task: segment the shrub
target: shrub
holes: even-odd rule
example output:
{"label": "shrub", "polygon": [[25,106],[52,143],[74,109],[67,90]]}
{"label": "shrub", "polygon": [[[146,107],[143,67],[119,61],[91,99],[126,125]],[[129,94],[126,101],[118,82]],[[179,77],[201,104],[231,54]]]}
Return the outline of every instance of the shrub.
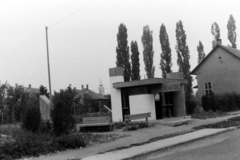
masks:
{"label": "shrub", "polygon": [[188,100],[186,102],[186,112],[189,116],[189,114],[193,114],[197,106],[197,103],[192,99]]}
{"label": "shrub", "polygon": [[61,90],[60,93],[56,93],[55,91],[55,95],[53,99],[53,104],[54,104],[51,110],[51,116],[53,124],[53,132],[58,136],[62,134],[67,134],[71,132],[75,127],[75,121],[72,113],[73,109],[73,106],[74,98],[76,94],[75,90],[73,90],[70,86],[65,90]]}
{"label": "shrub", "polygon": [[201,99],[202,106],[204,111],[209,111],[210,110],[208,98],[206,95],[203,95]]}
{"label": "shrub", "polygon": [[55,140],[57,144],[64,148],[68,148],[75,149],[73,148],[85,147],[86,145],[82,136],[82,135],[77,134],[73,135],[75,134],[72,134],[68,135],[62,135]]}
{"label": "shrub", "polygon": [[219,94],[215,96],[215,100],[217,108],[218,109],[222,111],[228,112],[231,111],[239,110],[240,108],[240,94],[238,94],[234,92],[232,93]]}
{"label": "shrub", "polygon": [[26,113],[24,117],[23,124],[23,128],[29,131],[36,132],[39,130],[41,120],[41,116],[39,107],[36,104],[35,106],[31,106],[27,107],[27,109]]}

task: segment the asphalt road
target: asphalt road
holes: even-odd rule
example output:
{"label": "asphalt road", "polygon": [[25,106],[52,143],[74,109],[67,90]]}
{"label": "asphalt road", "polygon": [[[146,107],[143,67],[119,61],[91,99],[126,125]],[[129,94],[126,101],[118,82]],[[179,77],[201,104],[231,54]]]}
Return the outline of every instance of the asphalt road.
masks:
{"label": "asphalt road", "polygon": [[240,129],[239,129],[221,134],[192,142],[175,147],[164,150],[159,151],[136,158],[136,159],[141,160],[139,159],[150,160],[240,160]]}

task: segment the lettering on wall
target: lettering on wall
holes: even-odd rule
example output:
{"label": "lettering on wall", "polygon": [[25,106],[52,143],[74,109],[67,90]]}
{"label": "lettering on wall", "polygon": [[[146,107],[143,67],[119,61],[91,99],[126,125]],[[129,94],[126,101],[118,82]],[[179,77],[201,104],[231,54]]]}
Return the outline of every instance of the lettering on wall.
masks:
{"label": "lettering on wall", "polygon": [[162,92],[166,92],[179,91],[181,87],[180,88],[180,83],[169,83],[167,84],[163,84],[162,87]]}

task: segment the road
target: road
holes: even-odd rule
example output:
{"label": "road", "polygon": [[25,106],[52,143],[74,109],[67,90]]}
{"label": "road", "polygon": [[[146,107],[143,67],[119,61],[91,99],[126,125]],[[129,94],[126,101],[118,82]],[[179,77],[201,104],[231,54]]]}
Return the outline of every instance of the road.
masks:
{"label": "road", "polygon": [[137,158],[133,158],[138,160],[142,159],[146,160],[240,160],[240,129],[237,129],[232,131],[221,134],[192,142],[178,146],[170,148],[166,150],[158,151]]}

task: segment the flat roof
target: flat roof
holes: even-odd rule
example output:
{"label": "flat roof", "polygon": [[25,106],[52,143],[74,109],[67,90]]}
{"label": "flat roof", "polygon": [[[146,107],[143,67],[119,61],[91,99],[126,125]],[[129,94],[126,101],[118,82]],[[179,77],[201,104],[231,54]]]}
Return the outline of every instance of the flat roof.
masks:
{"label": "flat roof", "polygon": [[175,79],[159,78],[152,78],[150,79],[137,80],[126,82],[121,82],[113,83],[113,88],[125,88],[138,86],[142,86],[158,84],[166,84],[173,83],[177,82],[181,84],[187,84],[187,80],[183,79]]}

